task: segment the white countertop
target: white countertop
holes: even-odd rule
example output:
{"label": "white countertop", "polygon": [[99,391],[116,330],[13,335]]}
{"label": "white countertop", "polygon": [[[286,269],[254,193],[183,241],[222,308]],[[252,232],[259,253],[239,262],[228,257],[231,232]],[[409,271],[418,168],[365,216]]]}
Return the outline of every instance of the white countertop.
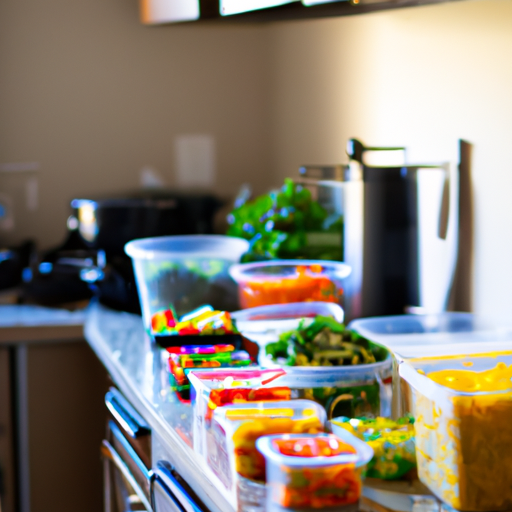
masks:
{"label": "white countertop", "polygon": [[84,310],[72,311],[29,305],[0,305],[0,344],[48,342],[58,341],[83,340],[83,325],[87,314]]}

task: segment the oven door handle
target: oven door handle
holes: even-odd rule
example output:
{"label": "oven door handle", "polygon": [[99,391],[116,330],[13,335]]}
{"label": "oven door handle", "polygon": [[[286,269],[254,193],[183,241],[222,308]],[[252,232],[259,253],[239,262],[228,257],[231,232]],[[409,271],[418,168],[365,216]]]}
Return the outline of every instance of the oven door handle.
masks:
{"label": "oven door handle", "polygon": [[168,495],[174,501],[178,503],[184,512],[205,512],[205,510],[198,505],[189,494],[172,474],[170,470],[161,462],[159,462],[153,474],[152,482],[152,486],[154,486],[155,481],[158,481],[161,487]]}
{"label": "oven door handle", "polygon": [[116,388],[112,388],[105,394],[105,403],[108,409],[116,420],[130,437],[134,439],[140,437],[150,435],[151,431],[148,425],[140,415]]}
{"label": "oven door handle", "polygon": [[110,421],[108,427],[111,434],[115,439],[121,446],[132,460],[142,475],[149,481],[152,473],[150,468],[147,468],[142,460],[124,436],[118,426],[114,422]]}
{"label": "oven door handle", "polygon": [[111,461],[118,469],[135,492],[147,511],[151,512],[153,510],[150,503],[148,502],[147,498],[127,466],[117,452],[109,442],[105,440],[102,441],[101,452],[103,457]]}

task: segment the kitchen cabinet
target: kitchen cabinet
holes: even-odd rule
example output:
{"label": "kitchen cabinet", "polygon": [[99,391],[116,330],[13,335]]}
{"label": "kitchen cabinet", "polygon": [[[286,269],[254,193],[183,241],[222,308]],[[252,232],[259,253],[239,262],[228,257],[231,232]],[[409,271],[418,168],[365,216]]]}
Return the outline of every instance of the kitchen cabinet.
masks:
{"label": "kitchen cabinet", "polygon": [[104,464],[104,484],[105,512],[120,512],[128,510],[142,510],[151,511],[151,494],[150,483],[152,475],[151,468],[151,432],[147,424],[116,388],[111,388],[105,396],[105,403],[109,412],[109,419],[107,425],[107,435],[101,446],[101,451]]}
{"label": "kitchen cabinet", "polygon": [[160,24],[204,20],[220,20],[224,22],[259,22],[322,18],[327,17],[356,15],[392,9],[458,1],[464,0],[175,0],[171,1],[161,0],[140,0],[140,17],[143,24]]}
{"label": "kitchen cabinet", "polygon": [[107,386],[106,374],[86,344],[83,335],[84,314],[29,306],[0,306],[0,472],[2,476],[0,491],[1,512],[44,512],[49,509],[55,512],[63,512],[71,510],[83,512],[101,509],[101,465],[97,448],[104,434],[104,411],[101,401]]}

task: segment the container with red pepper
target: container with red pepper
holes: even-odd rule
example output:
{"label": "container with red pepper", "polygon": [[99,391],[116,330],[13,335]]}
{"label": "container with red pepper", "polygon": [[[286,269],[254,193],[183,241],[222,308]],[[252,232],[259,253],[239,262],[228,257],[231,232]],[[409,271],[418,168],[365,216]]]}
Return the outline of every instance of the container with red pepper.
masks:
{"label": "container with red pepper", "polygon": [[371,453],[360,451],[357,444],[346,442],[332,434],[290,434],[286,435],[272,435],[259,438],[256,442],[257,449],[264,455],[266,461],[267,481],[267,512],[279,512],[289,510],[313,511],[319,509],[337,511],[341,509],[356,510],[361,493],[361,469],[371,457]]}
{"label": "container with red pepper", "polygon": [[291,401],[273,401],[239,404],[217,408],[213,414],[212,425],[207,434],[207,462],[210,467],[224,485],[228,491],[235,491],[239,477],[265,482],[265,461],[262,455],[256,450],[256,440],[263,435],[291,433],[314,433],[323,432],[326,419],[326,414],[324,409],[316,403],[308,400],[295,400]]}
{"label": "container with red pepper", "polygon": [[219,407],[250,402],[257,402],[290,400],[292,393],[290,388],[281,382],[286,373],[283,369],[273,370],[230,368],[219,368],[208,370],[192,370],[188,375],[191,385],[190,396],[193,409],[193,427],[194,449],[201,456],[206,457],[205,438],[207,431],[210,427],[214,411]]}

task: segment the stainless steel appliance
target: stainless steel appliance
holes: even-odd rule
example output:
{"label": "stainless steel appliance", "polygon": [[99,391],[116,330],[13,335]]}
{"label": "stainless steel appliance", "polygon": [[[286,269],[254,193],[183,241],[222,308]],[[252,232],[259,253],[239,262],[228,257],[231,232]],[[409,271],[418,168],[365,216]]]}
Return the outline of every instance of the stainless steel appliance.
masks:
{"label": "stainless steel appliance", "polygon": [[[446,310],[456,266],[458,243],[458,217],[459,177],[457,164],[448,162],[440,164],[413,165],[405,164],[405,148],[367,148],[359,141],[350,139],[347,148],[349,165],[321,166],[301,166],[298,182],[311,189],[314,196],[328,211],[340,213],[344,216],[343,231],[343,260],[352,267],[352,273],[346,281],[345,294],[346,316],[349,320],[360,317],[396,314],[411,312],[440,312]],[[403,162],[387,165],[370,165],[376,154],[398,157]]]}
{"label": "stainless steel appliance", "polygon": [[117,389],[111,388],[105,397],[105,402],[110,414],[110,418],[107,424],[107,438],[102,442],[101,450],[104,466],[104,496],[106,512],[152,511],[151,500],[151,431],[144,420]]}
{"label": "stainless steel appliance", "polygon": [[131,260],[124,252],[124,245],[132,239],[168,235],[193,234],[210,234],[214,232],[214,215],[223,204],[220,199],[210,194],[200,193],[181,193],[170,190],[143,190],[132,194],[102,199],[74,199],[71,204],[75,212],[68,220],[68,237],[64,244],[43,254],[40,260],[25,272],[24,301],[52,306],[73,303],[90,299],[93,294],[104,304],[112,308],[140,314],[140,309]]}

